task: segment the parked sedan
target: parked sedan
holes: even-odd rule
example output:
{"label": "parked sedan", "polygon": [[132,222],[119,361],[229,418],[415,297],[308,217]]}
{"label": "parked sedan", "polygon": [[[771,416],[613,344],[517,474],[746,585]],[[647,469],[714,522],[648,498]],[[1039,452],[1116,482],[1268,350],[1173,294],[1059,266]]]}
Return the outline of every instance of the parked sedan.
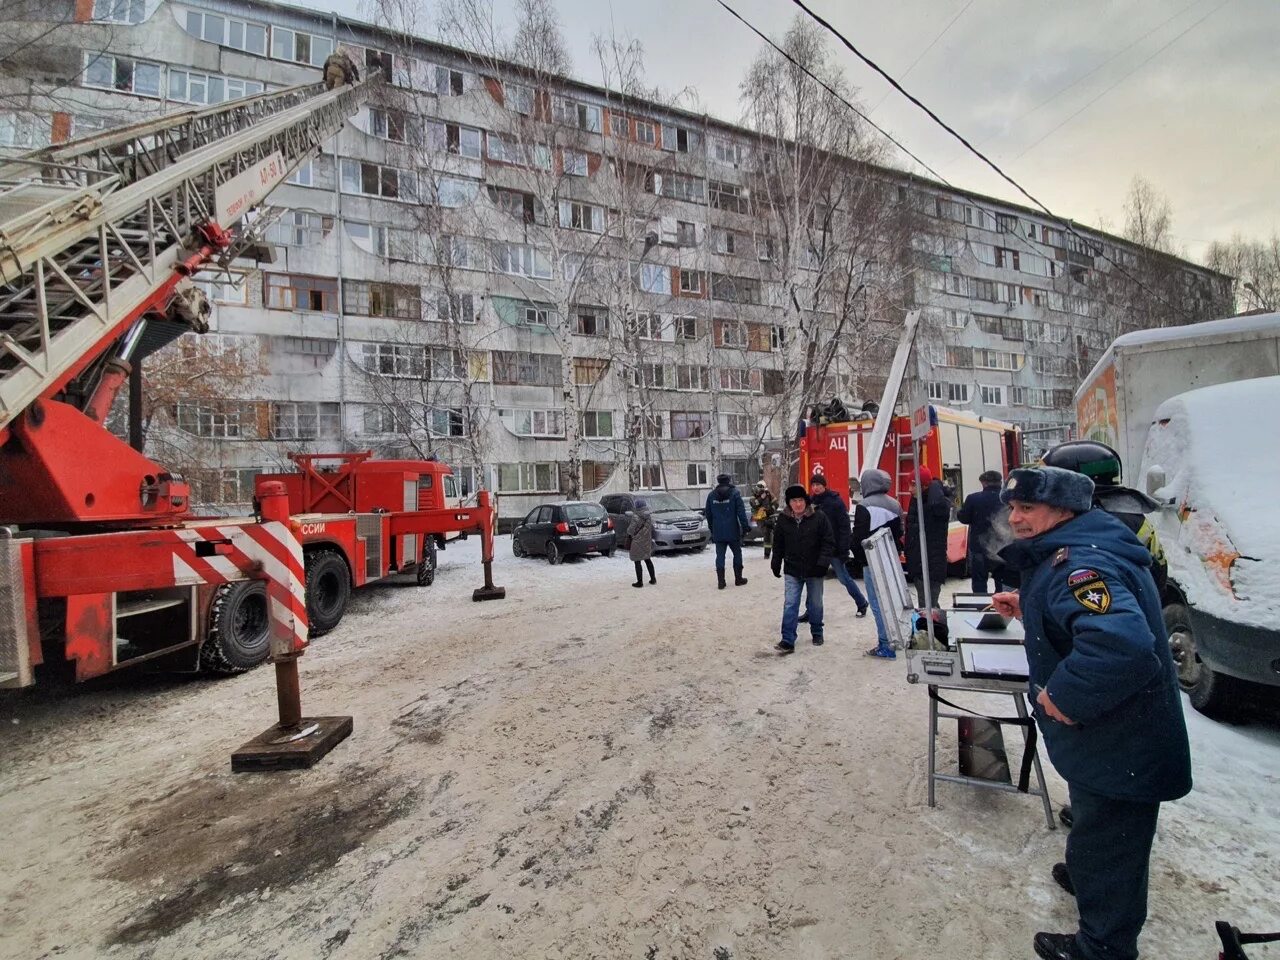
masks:
{"label": "parked sedan", "polygon": [[646,499],[654,522],[654,548],[658,551],[682,549],[703,549],[709,538],[709,531],[705,519],[699,511],[690,508],[670,493],[635,491],[629,493],[608,495],[600,500],[615,525],[620,548],[626,549],[629,545],[627,530],[634,515],[635,499]]}
{"label": "parked sedan", "polygon": [[542,505],[533,509],[512,533],[512,549],[516,557],[545,556],[551,564],[558,564],[566,556],[597,552],[606,557],[612,556],[618,542],[613,522],[601,505],[587,502],[570,501]]}

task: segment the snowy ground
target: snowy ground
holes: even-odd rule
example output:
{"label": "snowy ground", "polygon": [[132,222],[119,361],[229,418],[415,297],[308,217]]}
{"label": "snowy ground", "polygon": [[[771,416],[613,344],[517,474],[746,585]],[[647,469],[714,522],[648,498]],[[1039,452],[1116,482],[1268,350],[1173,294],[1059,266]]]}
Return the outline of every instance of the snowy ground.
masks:
{"label": "snowy ground", "polygon": [[[1047,832],[1036,800],[940,784],[936,810],[925,805],[926,692],[905,682],[903,665],[864,659],[873,630],[828,583],[828,645],[772,658],[781,594],[755,547],[748,552],[748,586],[716,591],[710,553],[658,558],[658,587],[635,590],[623,556],[549,565],[510,557],[509,539],[500,538],[496,580],[509,588],[507,601],[473,605],[469,591],[481,581],[475,541],[450,547],[433,588],[394,584],[362,592],[341,628],[316,643],[301,663],[307,712],[355,715],[355,734],[311,772],[232,776],[228,754],[274,719],[271,672],[214,680],[132,676],[63,693],[0,698],[0,957],[273,958],[776,958],[1028,958],[1034,931],[1073,929],[1073,903],[1052,884],[1048,869],[1062,856],[1063,831]],[[1164,810],[1154,860],[1145,956],[1174,959],[1216,957],[1212,920],[1226,917],[1246,929],[1280,929],[1280,731],[1275,724],[1225,728],[1189,712],[1197,790]],[[948,733],[939,755],[952,763],[955,739]]]}

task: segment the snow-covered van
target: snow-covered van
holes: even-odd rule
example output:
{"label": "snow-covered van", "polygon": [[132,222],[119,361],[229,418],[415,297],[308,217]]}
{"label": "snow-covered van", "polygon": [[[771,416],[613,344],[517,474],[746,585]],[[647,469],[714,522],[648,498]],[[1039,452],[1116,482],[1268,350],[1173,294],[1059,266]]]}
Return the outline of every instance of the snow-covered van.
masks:
{"label": "snow-covered van", "polygon": [[1164,614],[1182,683],[1196,707],[1209,715],[1228,713],[1239,701],[1239,680],[1280,687],[1280,499],[1275,486],[1280,473],[1280,447],[1272,418],[1280,406],[1280,376],[1237,381],[1189,391],[1166,400],[1156,409],[1146,443],[1141,470],[1142,486],[1161,506],[1152,516],[1169,562],[1170,593]]}

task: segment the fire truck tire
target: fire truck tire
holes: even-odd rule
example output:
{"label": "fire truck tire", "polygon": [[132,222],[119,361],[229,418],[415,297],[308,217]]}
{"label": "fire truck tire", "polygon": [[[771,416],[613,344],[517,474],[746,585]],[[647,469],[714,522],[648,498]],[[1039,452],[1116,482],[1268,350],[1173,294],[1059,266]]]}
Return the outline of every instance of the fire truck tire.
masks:
{"label": "fire truck tire", "polygon": [[306,579],[305,592],[310,638],[320,637],[336,627],[343,617],[350,597],[351,587],[351,576],[345,560],[337,551],[329,549],[318,549],[306,553]]}
{"label": "fire truck tire", "polygon": [[416,581],[419,586],[429,586],[434,582],[437,566],[437,542],[433,536],[429,536],[424,540],[422,557],[417,565],[416,576]]}
{"label": "fire truck tire", "polygon": [[270,651],[270,630],[266,586],[262,581],[244,581],[224,585],[216,591],[211,607],[209,633],[200,650],[200,668],[211,673],[228,674],[238,673],[253,668],[267,659]]}
{"label": "fire truck tire", "polygon": [[1188,609],[1183,603],[1171,603],[1163,608],[1164,619],[1180,685],[1197,711],[1213,719],[1229,721],[1239,718],[1243,691],[1241,682],[1230,676],[1216,672],[1200,660]]}

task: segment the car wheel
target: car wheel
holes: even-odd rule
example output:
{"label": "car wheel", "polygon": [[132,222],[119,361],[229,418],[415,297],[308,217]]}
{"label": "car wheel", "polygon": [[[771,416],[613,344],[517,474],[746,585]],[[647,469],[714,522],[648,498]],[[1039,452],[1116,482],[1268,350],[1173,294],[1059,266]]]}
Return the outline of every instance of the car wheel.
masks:
{"label": "car wheel", "polygon": [[512,544],[513,555],[517,558],[524,558],[527,554],[518,536],[513,535]]}
{"label": "car wheel", "polygon": [[1198,653],[1195,635],[1186,605],[1174,603],[1164,607],[1163,613],[1171,651],[1177,669],[1179,685],[1186,692],[1194,708],[1210,718],[1228,720],[1237,716],[1242,684],[1235,678],[1216,672],[1202,661]]}
{"label": "car wheel", "polygon": [[546,551],[546,557],[550,565],[557,565],[561,563],[562,557],[558,546],[554,540],[550,540],[547,544]]}

